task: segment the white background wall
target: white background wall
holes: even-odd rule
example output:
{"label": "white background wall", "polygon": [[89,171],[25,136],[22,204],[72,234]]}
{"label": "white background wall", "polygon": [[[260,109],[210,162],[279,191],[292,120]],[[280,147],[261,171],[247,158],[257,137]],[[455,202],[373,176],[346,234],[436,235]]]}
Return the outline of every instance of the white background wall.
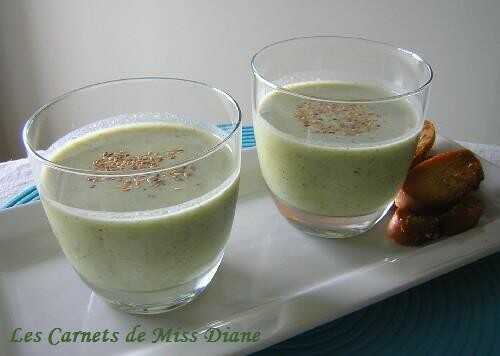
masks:
{"label": "white background wall", "polygon": [[151,75],[177,76],[206,81],[231,92],[240,103],[246,120],[250,120],[250,82],[249,59],[254,52],[267,43],[298,35],[313,34],[332,34],[355,35],[389,42],[417,50],[431,63],[436,73],[428,113],[437,123],[441,133],[455,139],[500,144],[500,1],[496,0],[368,0],[364,1],[348,0],[313,1],[283,0],[197,0],[130,1],[118,0],[89,1],[81,0],[0,0],[0,161],[25,155],[20,140],[20,130],[27,116],[38,106],[67,90],[93,82],[128,76]]}

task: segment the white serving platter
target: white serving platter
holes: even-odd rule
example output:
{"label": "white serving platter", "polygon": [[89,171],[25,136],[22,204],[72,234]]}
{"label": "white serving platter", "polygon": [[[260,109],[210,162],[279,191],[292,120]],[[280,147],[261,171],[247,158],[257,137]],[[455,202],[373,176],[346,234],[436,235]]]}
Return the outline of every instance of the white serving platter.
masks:
{"label": "white serving platter", "polygon": [[[63,256],[50,230],[41,206],[38,202],[0,212],[0,355],[115,355],[138,356],[169,355],[219,355],[248,354],[291,337],[490,254],[500,250],[500,168],[482,160],[486,178],[480,187],[486,206],[486,212],[477,228],[423,247],[413,248],[398,246],[384,237],[387,218],[363,236],[340,240],[308,237],[291,226],[279,214],[267,192],[260,175],[255,150],[243,151],[241,192],[232,233],[223,262],[212,284],[198,300],[182,309],[164,315],[149,317],[132,316],[113,309],[91,292],[79,279]],[[257,342],[236,343],[208,342],[200,335],[198,342],[174,342],[152,343],[154,328],[201,332],[209,327],[218,327],[223,331],[259,331],[260,335]],[[115,343],[61,343],[55,346],[48,343],[48,335],[55,327],[65,331],[119,331],[119,340]],[[22,332],[41,331],[41,341],[37,343],[14,343],[9,341],[15,328],[22,328]],[[125,343],[125,336],[137,323],[147,335],[143,343]],[[455,148],[456,144],[440,137],[436,150]],[[58,331],[54,331],[54,341],[58,339]]]}

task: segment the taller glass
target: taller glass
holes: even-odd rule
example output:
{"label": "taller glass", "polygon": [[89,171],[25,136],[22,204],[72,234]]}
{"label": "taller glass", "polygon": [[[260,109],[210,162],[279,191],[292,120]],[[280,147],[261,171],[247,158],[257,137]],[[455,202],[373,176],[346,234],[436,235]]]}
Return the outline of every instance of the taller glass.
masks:
{"label": "taller glass", "polygon": [[96,84],[69,92],[39,109],[29,120],[24,128],[23,137],[44,208],[53,231],[65,254],[80,277],[98,294],[111,303],[128,312],[146,314],[164,312],[185,304],[202,292],[212,279],[221,261],[232,225],[238,190],[240,166],[241,114],[237,104],[227,93],[202,83],[172,78],[134,78]]}
{"label": "taller glass", "polygon": [[310,234],[327,237],[345,237],[359,234],[369,229],[385,214],[405,177],[414,153],[417,137],[422,127],[432,74],[430,66],[416,53],[383,43],[356,38],[329,36],[317,36],[290,39],[269,45],[260,50],[252,59],[253,81],[253,115],[257,147],[262,174],[282,215],[299,228]]}

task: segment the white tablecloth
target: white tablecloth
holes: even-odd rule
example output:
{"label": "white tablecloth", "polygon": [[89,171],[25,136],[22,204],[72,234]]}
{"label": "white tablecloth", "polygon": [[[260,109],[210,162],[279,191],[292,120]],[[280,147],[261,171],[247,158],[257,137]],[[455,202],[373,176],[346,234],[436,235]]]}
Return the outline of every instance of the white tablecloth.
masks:
{"label": "white tablecloth", "polygon": [[[34,184],[29,164],[27,159],[22,159],[18,160],[10,161],[0,163],[0,207],[13,196],[29,186]],[[496,164],[500,165],[500,146],[496,145],[487,145],[475,143],[459,142],[463,146],[468,148],[480,156]]]}

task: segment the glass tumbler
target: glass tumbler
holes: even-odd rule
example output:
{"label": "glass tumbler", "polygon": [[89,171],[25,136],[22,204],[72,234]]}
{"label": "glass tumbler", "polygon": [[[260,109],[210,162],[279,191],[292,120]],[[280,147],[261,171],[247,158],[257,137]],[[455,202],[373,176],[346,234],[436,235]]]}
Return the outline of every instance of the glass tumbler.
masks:
{"label": "glass tumbler", "polygon": [[24,127],[23,138],[44,209],[52,229],[65,255],[78,275],[94,292],[119,309],[138,314],[163,313],[190,302],[208,286],[221,262],[232,226],[239,183],[241,140],[241,115],[237,103],[227,93],[203,83],[175,78],[148,77],[117,80],[91,85],[66,93],[42,107],[33,114]]}
{"label": "glass tumbler", "polygon": [[251,62],[253,74],[253,118],[258,155],[262,174],[281,214],[295,226],[309,234],[325,237],[346,237],[361,234],[369,229],[384,216],[403,182],[413,157],[418,136],[421,131],[433,73],[430,66],[414,52],[384,43],[357,38],[330,36],[315,36],[290,39],[268,45],[256,53]]}

